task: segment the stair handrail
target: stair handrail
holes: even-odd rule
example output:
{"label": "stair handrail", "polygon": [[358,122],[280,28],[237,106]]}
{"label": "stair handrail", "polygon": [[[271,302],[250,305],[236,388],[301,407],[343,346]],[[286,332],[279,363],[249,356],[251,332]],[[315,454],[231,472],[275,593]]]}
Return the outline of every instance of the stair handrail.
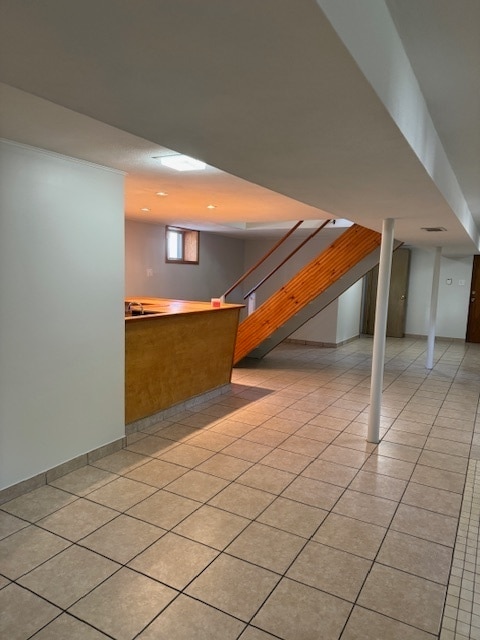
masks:
{"label": "stair handrail", "polygon": [[289,260],[296,253],[308,242],[324,228],[332,220],[327,219],[306,238],[276,267],[271,271],[251,289],[249,291],[243,298],[245,300],[257,290],[261,286]]}
{"label": "stair handrail", "polygon": [[300,220],[265,254],[260,260],[243,274],[223,295],[222,298],[224,301],[226,297],[268,258],[277,248],[283,244],[287,239],[304,221]]}

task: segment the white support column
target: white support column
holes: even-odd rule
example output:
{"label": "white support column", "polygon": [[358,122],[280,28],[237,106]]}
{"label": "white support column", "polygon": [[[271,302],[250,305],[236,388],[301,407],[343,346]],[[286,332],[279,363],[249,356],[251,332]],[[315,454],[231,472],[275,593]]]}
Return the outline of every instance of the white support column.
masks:
{"label": "white support column", "polygon": [[431,370],[433,367],[434,351],[435,343],[438,296],[441,255],[442,247],[436,247],[433,269],[432,282],[430,309],[429,325],[427,345],[426,368]]}
{"label": "white support column", "polygon": [[379,443],[379,437],[380,417],[383,380],[388,304],[394,234],[394,219],[384,219],[383,224],[376,303],[376,310],[374,330],[370,400],[367,441],[374,443]]}

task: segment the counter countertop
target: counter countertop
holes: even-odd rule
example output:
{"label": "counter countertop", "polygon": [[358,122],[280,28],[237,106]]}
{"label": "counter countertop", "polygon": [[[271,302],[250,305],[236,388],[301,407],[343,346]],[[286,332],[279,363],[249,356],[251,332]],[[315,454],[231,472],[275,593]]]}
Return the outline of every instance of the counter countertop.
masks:
{"label": "counter countertop", "polygon": [[147,317],[154,318],[160,316],[203,312],[208,311],[219,311],[227,309],[241,308],[245,305],[235,304],[221,303],[220,307],[213,307],[210,302],[198,301],[191,301],[149,297],[129,297],[124,299],[126,305],[131,302],[141,303],[144,309],[148,313],[145,315],[125,316],[125,320],[130,321],[144,319]]}

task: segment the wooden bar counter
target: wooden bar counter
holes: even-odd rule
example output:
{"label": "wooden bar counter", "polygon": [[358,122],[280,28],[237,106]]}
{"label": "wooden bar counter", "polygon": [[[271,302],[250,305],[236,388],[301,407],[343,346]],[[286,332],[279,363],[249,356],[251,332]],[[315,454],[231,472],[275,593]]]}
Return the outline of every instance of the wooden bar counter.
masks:
{"label": "wooden bar counter", "polygon": [[230,383],[239,314],[242,305],[223,304],[214,309],[210,303],[142,297],[130,297],[126,299],[134,313],[140,311],[140,303],[146,315],[125,316],[125,420],[127,424],[154,414],[193,397]]}

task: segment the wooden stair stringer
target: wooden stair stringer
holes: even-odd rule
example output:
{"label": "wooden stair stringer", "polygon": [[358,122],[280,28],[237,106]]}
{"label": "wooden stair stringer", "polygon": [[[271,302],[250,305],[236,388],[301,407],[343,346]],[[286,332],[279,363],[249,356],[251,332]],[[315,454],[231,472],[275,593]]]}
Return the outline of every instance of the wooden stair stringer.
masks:
{"label": "wooden stair stringer", "polygon": [[359,262],[380,246],[382,236],[377,232],[354,224],[320,254],[301,269],[290,281],[285,284],[239,325],[234,356],[234,364],[239,362],[296,314],[341,278]]}

